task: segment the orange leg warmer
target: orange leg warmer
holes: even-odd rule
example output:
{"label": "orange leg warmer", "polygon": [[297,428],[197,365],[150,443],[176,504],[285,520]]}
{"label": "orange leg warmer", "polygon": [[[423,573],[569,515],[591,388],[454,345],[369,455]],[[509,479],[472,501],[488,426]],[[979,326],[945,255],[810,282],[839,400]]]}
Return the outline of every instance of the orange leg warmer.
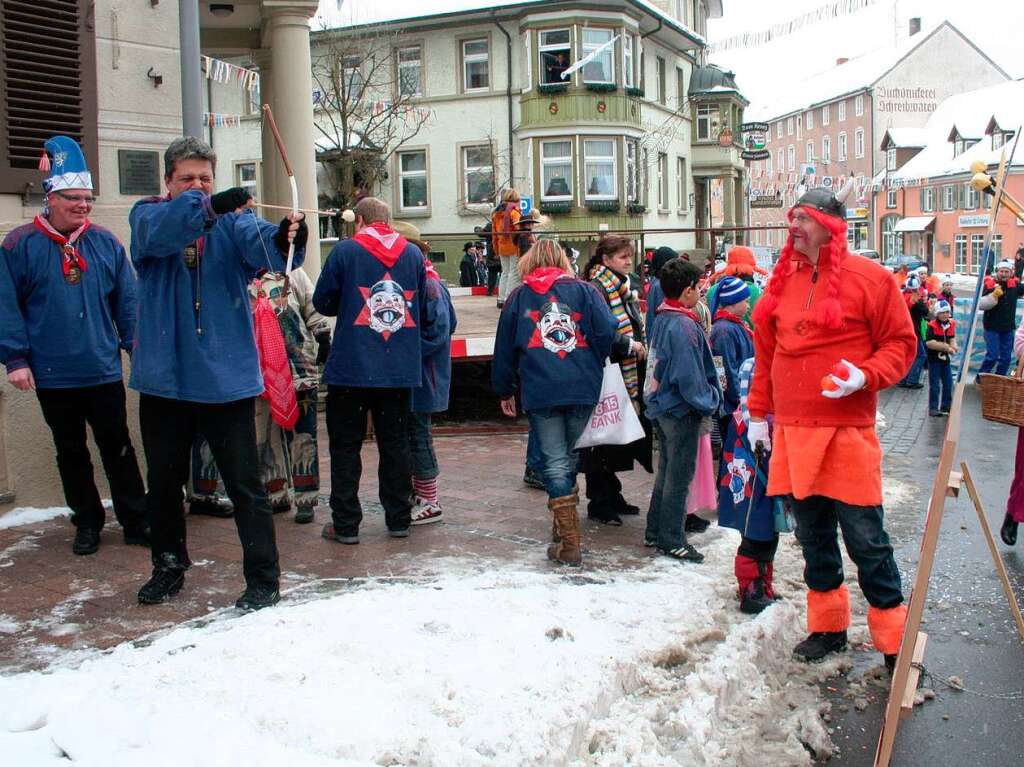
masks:
{"label": "orange leg warmer", "polygon": [[904,631],[907,613],[907,607],[904,603],[895,607],[886,609],[873,607],[869,607],[867,617],[868,625],[873,644],[882,654],[893,655],[898,653]]}
{"label": "orange leg warmer", "polygon": [[807,619],[809,632],[839,632],[847,629],[850,625],[851,615],[848,589],[844,583],[837,588],[829,591],[822,591],[808,590],[807,595]]}

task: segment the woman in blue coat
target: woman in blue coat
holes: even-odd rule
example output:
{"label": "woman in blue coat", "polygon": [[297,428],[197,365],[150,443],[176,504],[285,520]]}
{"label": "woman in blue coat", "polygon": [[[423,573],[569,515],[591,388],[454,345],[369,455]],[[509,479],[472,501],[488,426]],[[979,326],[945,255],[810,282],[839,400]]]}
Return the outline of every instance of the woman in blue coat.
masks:
{"label": "woman in blue coat", "polygon": [[616,323],[603,297],[594,286],[576,278],[562,248],[553,240],[540,240],[520,259],[520,270],[526,275],[523,285],[507,296],[497,329],[491,380],[506,416],[516,416],[515,394],[519,393],[541,453],[542,474],[553,518],[555,543],[547,550],[550,559],[570,565],[580,565],[581,556],[574,448],[600,396],[604,364],[616,335]]}

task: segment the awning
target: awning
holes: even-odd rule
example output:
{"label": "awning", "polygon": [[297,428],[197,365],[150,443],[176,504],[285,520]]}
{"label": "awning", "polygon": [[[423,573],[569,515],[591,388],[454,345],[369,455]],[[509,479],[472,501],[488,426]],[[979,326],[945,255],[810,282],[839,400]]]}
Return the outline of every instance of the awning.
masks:
{"label": "awning", "polygon": [[935,216],[919,216],[917,217],[908,217],[901,220],[897,223],[893,231],[897,233],[904,232],[923,232],[934,225]]}

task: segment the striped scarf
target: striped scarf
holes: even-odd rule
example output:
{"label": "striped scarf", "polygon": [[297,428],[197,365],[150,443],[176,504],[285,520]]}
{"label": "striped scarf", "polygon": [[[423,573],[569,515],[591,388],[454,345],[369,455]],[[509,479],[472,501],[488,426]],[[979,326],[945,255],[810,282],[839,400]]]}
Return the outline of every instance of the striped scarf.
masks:
{"label": "striped scarf", "polygon": [[[604,292],[613,316],[617,323],[617,334],[632,338],[633,334],[632,323],[625,306],[630,301],[630,291],[627,282],[618,277],[613,271],[602,265],[598,265],[591,271],[591,279],[597,282]],[[629,355],[619,363],[625,384],[631,399],[636,400],[639,395],[639,388],[637,360],[634,355]]]}

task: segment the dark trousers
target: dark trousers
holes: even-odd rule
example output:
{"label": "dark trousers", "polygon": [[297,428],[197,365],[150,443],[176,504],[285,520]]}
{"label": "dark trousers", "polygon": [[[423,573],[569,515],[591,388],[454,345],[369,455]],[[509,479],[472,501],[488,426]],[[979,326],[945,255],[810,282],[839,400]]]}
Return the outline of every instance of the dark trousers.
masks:
{"label": "dark trousers", "polygon": [[837,528],[841,528],[846,549],[858,568],[858,582],[869,604],[874,607],[884,609],[895,607],[903,602],[900,575],[893,554],[893,550],[883,524],[883,510],[881,506],[857,506],[821,496],[811,496],[803,500],[792,499],[797,523],[795,534],[802,548],[805,561],[804,577],[808,587],[816,591],[828,591],[838,588],[844,580],[842,559],[838,541]]}
{"label": "dark trousers", "polygon": [[586,495],[589,500],[588,507],[588,513],[593,516],[600,517],[619,513],[627,504],[621,493],[622,485],[615,473],[606,469],[601,469],[596,471],[589,471],[585,473],[586,483]]}
{"label": "dark trousers", "polygon": [[654,419],[655,434],[660,446],[654,486],[651,497],[644,539],[653,540],[660,549],[671,550],[681,547],[686,541],[684,525],[689,487],[694,477],[701,416],[693,414],[677,417],[666,414]]}
{"label": "dark trousers", "polygon": [[487,268],[487,296],[493,295],[496,291],[496,287],[501,273],[501,268],[500,263],[492,266],[490,264]]}
{"label": "dark trousers", "polygon": [[76,526],[99,530],[104,525],[105,514],[94,479],[92,462],[86,440],[86,423],[91,428],[110,487],[115,516],[123,528],[135,532],[147,525],[144,487],[127,426],[125,392],[121,380],[111,383],[87,387],[59,389],[37,389],[37,395],[44,418],[52,433],[57,455],[57,464],[66,501],[72,512],[72,521]]}
{"label": "dark trousers", "polygon": [[927,351],[923,341],[918,337],[917,344],[917,353],[910,369],[905,377],[900,383],[903,384],[915,384],[919,383],[927,358]]}
{"label": "dark trousers", "polygon": [[183,487],[188,480],[192,445],[197,433],[205,437],[234,508],[234,518],[243,551],[243,571],[247,585],[277,588],[280,574],[272,513],[260,472],[260,463],[256,445],[254,397],[221,404],[204,404],[142,394],[140,401],[140,421],[148,468],[148,504],[152,528],[152,551],[154,564],[160,564],[163,553],[174,554],[185,567],[190,564],[186,543],[186,526],[183,504]]}
{"label": "dark trousers", "polygon": [[994,372],[998,375],[1006,375],[1011,363],[1014,331],[993,331],[985,330],[984,335],[986,346],[986,354],[979,370],[980,373]]}
{"label": "dark trousers", "polygon": [[750,539],[745,536],[741,536],[741,541],[737,553],[740,556],[744,556],[757,562],[768,563],[773,562],[777,549],[779,541],[779,535],[776,533],[772,539],[767,541]]}
{"label": "dark trousers", "polygon": [[331,486],[330,503],[335,532],[344,536],[356,536],[362,519],[362,511],[358,493],[362,470],[361,451],[367,428],[367,415],[372,414],[375,437],[379,455],[378,468],[379,498],[385,513],[385,521],[389,530],[404,530],[410,526],[411,498],[411,464],[408,433],[408,389],[380,388],[364,388],[329,386],[326,415],[331,463]]}
{"label": "dark trousers", "polygon": [[928,365],[929,393],[929,410],[936,410],[949,411],[951,407],[952,393],[953,386],[951,365],[949,361],[929,360]]}

